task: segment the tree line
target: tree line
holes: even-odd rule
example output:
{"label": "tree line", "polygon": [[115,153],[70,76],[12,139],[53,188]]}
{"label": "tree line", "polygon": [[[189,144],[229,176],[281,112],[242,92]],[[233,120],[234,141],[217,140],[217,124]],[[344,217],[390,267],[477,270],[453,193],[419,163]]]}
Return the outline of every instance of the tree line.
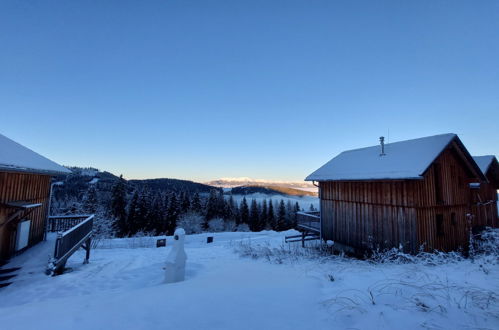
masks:
{"label": "tree line", "polygon": [[[253,199],[249,201],[244,197],[237,203],[232,196],[227,197],[219,190],[212,190],[207,197],[203,196],[196,192],[192,195],[186,192],[164,192],[147,189],[136,189],[131,195],[127,193],[126,181],[121,177],[112,189],[109,212],[113,219],[113,226],[116,236],[123,237],[133,236],[139,233],[147,233],[155,235],[172,235],[177,226],[184,228],[188,234],[206,231],[233,231],[237,230],[250,231],[272,230],[281,231],[294,228],[297,220],[296,213],[300,208],[298,203],[285,202],[282,198],[279,202],[270,199],[259,201]],[[89,204],[93,202],[91,197],[83,201]]]}

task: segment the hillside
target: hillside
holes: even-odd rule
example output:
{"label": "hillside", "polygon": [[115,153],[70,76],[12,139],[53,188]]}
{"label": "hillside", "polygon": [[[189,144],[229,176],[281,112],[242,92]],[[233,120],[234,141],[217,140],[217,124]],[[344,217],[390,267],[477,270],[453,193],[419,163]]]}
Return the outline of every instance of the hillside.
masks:
{"label": "hillside", "polygon": [[[119,177],[111,173],[93,168],[69,167],[72,173],[68,175],[56,177],[57,184],[54,186],[53,195],[52,214],[78,213],[81,212],[81,205],[85,198],[91,188],[95,189],[97,203],[96,208],[107,209],[111,196],[112,187],[118,182]],[[185,180],[171,179],[150,179],[146,180],[125,180],[127,194],[130,195],[133,191],[146,189],[162,193],[185,193],[192,195],[196,193],[207,194],[212,190],[218,188],[203,184]]]}
{"label": "hillside", "polygon": [[127,181],[132,185],[140,189],[145,188],[156,191],[170,192],[187,192],[191,194],[198,193],[209,193],[211,190],[216,189],[218,190],[219,188],[204,184],[186,180],[175,179],[165,178],[158,178],[160,179],[131,180]]}

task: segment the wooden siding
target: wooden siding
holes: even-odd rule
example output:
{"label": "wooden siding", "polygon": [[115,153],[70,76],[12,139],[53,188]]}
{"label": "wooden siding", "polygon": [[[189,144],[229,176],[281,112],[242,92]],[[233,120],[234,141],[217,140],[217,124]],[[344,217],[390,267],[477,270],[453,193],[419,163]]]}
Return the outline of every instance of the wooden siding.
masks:
{"label": "wooden siding", "polygon": [[479,222],[479,225],[497,228],[499,227],[499,218],[497,202],[498,200],[497,189],[499,188],[499,184],[495,180],[490,170],[487,174],[487,179],[490,181],[481,183],[480,189],[476,191],[478,192],[473,197],[473,201],[475,205],[473,214],[476,214],[477,222]]}
{"label": "wooden siding", "polygon": [[401,181],[393,181],[389,182],[320,182],[321,200],[322,234],[324,239],[331,240],[360,249],[385,248],[403,246],[406,251],[411,252],[416,251],[417,245],[416,208],[409,206],[413,203],[404,192],[407,182]]}
{"label": "wooden siding", "polygon": [[32,203],[42,203],[42,206],[38,207],[26,216],[14,220],[8,224],[0,226],[0,259],[7,259],[15,253],[15,240],[18,221],[27,219],[31,220],[30,235],[28,245],[31,246],[42,240],[44,235],[44,226],[47,213],[47,208],[50,190],[51,177],[47,175],[40,175],[23,173],[7,172],[0,172],[0,223],[6,221],[8,217],[17,210],[11,207],[7,207],[1,203],[16,201],[26,201]]}
{"label": "wooden siding", "polygon": [[[470,226],[482,225],[483,219],[476,215],[470,224],[466,215],[470,213],[472,192],[469,188],[469,183],[476,180],[461,160],[461,156],[455,145],[450,145],[438,158],[426,172],[422,180],[380,181],[344,181],[320,182],[321,213],[322,219],[322,234],[324,239],[336,241],[359,249],[384,248],[403,246],[405,251],[416,252],[422,245],[426,251],[436,249],[447,251],[467,246]],[[437,214],[441,216],[442,221],[440,233],[437,233]],[[440,173],[436,174],[437,169]]]}

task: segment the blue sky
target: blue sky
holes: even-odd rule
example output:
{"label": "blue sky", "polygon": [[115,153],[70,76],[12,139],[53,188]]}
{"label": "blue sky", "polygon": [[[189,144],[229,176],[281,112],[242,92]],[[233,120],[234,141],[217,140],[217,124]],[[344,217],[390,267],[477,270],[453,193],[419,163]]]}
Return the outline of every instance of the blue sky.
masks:
{"label": "blue sky", "polygon": [[265,179],[300,180],[342,150],[377,144],[381,134],[393,141],[449,132],[458,133],[472,154],[499,154],[499,1],[200,1],[27,1],[0,1],[0,132],[50,158],[65,165],[92,166],[131,178],[173,177],[202,181],[220,177],[246,176]]}

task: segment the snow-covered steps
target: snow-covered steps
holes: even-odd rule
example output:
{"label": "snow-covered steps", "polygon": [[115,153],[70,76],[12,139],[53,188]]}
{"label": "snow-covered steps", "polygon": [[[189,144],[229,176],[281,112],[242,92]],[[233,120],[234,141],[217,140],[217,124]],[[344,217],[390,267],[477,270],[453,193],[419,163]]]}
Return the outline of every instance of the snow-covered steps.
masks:
{"label": "snow-covered steps", "polygon": [[12,279],[17,276],[18,272],[21,268],[19,267],[15,267],[13,268],[8,268],[0,269],[0,288],[2,288],[12,284]]}

